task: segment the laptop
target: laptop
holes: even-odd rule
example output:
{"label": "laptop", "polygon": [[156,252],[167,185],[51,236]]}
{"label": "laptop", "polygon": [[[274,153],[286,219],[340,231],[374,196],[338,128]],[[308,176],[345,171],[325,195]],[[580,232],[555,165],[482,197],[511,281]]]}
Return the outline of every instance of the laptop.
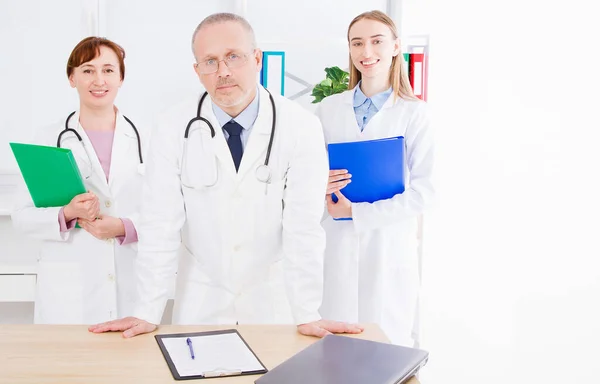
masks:
{"label": "laptop", "polygon": [[311,345],[282,363],[255,381],[255,384],[353,384],[401,384],[407,382],[428,361],[429,353],[423,350],[343,336],[333,335],[329,335]]}

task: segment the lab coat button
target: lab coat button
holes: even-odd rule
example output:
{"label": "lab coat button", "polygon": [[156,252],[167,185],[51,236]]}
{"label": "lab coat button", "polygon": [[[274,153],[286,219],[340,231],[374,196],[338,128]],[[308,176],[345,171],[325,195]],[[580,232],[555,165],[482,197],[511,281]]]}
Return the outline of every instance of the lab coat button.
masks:
{"label": "lab coat button", "polygon": [[115,280],[114,274],[110,273],[109,272],[108,277],[109,281],[114,282]]}
{"label": "lab coat button", "polygon": [[106,208],[110,208],[112,204],[110,200],[106,200],[108,201],[105,201],[105,206]]}
{"label": "lab coat button", "polygon": [[233,249],[234,251],[235,252],[239,252],[241,250],[241,246],[240,245],[236,245],[236,247],[235,245]]}

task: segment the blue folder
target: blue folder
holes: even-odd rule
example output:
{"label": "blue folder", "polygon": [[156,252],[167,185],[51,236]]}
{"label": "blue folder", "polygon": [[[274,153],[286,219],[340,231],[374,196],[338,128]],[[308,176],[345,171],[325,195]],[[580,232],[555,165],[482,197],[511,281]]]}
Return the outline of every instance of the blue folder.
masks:
{"label": "blue folder", "polygon": [[[352,202],[367,202],[371,203],[379,200],[388,199],[405,191],[405,144],[403,136],[389,138],[365,141],[337,143],[328,144],[329,164],[331,170],[346,169],[352,175],[351,182],[340,191]],[[334,194],[332,199],[337,200]]]}

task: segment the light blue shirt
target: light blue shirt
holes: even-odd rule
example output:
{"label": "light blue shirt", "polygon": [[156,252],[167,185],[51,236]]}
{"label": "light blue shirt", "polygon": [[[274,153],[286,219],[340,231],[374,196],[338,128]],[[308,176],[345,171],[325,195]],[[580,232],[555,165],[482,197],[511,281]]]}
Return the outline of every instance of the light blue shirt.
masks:
{"label": "light blue shirt", "polygon": [[229,134],[222,128],[225,124],[232,120],[241,125],[243,129],[240,136],[243,150],[245,149],[250,133],[258,116],[259,110],[260,91],[257,87],[256,96],[254,99],[237,117],[233,118],[225,112],[214,103],[212,103],[213,111],[222,130],[226,140],[229,138]]}
{"label": "light blue shirt", "polygon": [[362,131],[369,121],[383,106],[392,93],[392,86],[387,90],[377,94],[369,98],[364,94],[360,88],[360,81],[355,90],[353,104],[357,122],[358,125]]}

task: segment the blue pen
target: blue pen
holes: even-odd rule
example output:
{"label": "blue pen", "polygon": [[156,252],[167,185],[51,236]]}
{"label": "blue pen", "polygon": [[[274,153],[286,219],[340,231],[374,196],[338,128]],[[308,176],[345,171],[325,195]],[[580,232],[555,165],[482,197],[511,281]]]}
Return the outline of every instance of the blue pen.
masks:
{"label": "blue pen", "polygon": [[193,349],[192,340],[189,338],[188,337],[186,341],[189,348],[190,354],[192,359],[195,359],[194,351]]}

